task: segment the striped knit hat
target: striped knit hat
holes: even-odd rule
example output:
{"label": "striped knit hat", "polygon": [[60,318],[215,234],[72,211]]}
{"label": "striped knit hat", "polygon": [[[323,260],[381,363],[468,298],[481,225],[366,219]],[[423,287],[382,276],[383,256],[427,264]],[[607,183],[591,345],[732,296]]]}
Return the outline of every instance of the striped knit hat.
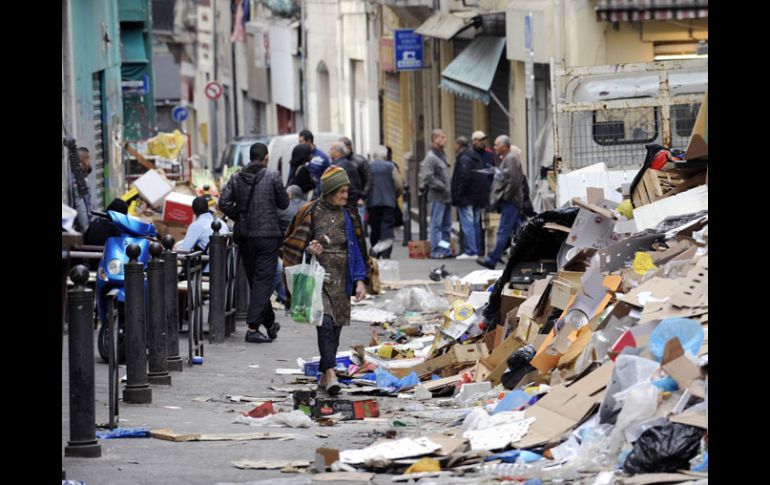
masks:
{"label": "striped knit hat", "polygon": [[338,188],[344,185],[351,185],[346,171],[337,165],[332,165],[324,172],[320,180],[322,195],[326,196],[334,191]]}

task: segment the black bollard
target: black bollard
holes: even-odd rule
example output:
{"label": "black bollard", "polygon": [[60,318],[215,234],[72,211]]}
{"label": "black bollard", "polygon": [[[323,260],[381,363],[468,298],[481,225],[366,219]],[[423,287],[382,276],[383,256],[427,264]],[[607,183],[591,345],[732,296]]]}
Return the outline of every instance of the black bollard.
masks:
{"label": "black bollard", "polygon": [[139,404],[152,402],[152,390],[148,384],[147,373],[147,358],[145,332],[145,301],[143,264],[136,261],[141,253],[140,246],[131,243],[127,248],[126,252],[129,257],[129,262],[125,264],[125,328],[127,367],[127,382],[123,392],[123,402]]}
{"label": "black bollard", "polygon": [[150,245],[150,252],[152,258],[148,266],[148,305],[149,309],[148,330],[148,346],[149,352],[148,361],[149,365],[148,380],[149,384],[164,385],[171,385],[171,377],[168,371],[166,356],[166,330],[165,263],[160,257],[162,253],[162,246],[153,241]]}
{"label": "black bollard", "polygon": [[225,302],[226,280],[226,258],[225,237],[217,233],[222,225],[219,221],[215,220],[211,226],[214,232],[210,237],[209,242],[209,313],[208,317],[209,327],[209,343],[220,343],[224,342],[225,332]]}
{"label": "black bollard", "polygon": [[411,230],[411,206],[409,186],[408,184],[404,186],[403,203],[403,221],[404,225],[403,232],[403,241],[402,246],[407,246],[409,241],[411,241],[412,237]]}
{"label": "black bollard", "polygon": [[428,240],[427,229],[428,208],[427,197],[427,189],[423,189],[418,193],[419,213],[418,215],[419,219],[419,234],[420,240]]}
{"label": "black bollard", "polygon": [[183,360],[179,354],[179,327],[178,304],[178,285],[177,254],[172,250],[175,243],[174,237],[168,234],[162,238],[162,243],[165,249],[163,253],[163,259],[165,262],[166,336],[166,345],[167,367],[169,371],[180,372],[183,370],[184,366]]}
{"label": "black bollard", "polygon": [[97,442],[95,434],[95,394],[93,330],[94,291],[85,287],[90,273],[85,266],[79,265],[70,270],[70,278],[76,286],[68,294],[69,326],[68,348],[69,360],[70,438],[65,449],[65,456],[78,457],[101,457],[101,445]]}

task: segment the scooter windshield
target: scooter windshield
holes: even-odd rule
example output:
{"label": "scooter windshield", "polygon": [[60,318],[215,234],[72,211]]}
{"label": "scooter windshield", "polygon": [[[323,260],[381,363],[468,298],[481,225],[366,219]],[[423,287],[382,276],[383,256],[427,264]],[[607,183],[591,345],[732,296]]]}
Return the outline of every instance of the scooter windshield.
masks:
{"label": "scooter windshield", "polygon": [[159,235],[153,224],[146,223],[136,218],[114,211],[108,211],[107,213],[111,219],[120,229],[133,236],[138,237],[151,237]]}

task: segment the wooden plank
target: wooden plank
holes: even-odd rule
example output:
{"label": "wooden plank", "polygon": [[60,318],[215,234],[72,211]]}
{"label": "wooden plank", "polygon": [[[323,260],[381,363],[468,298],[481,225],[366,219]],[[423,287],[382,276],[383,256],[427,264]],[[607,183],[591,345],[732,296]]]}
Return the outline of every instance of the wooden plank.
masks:
{"label": "wooden plank", "polygon": [[680,184],[676,187],[665,194],[661,198],[669,197],[688,190],[695,187],[706,184],[706,172],[701,172],[701,173],[687,180]]}
{"label": "wooden plank", "polygon": [[436,380],[427,381],[421,384],[426,390],[430,391],[442,388],[451,385],[455,384],[461,380],[461,375],[464,371],[453,376]]}

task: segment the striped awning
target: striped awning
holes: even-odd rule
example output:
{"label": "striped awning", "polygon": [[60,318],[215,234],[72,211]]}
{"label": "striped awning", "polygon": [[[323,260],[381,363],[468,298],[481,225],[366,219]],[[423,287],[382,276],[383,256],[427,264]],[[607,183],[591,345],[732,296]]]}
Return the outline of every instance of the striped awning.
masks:
{"label": "striped awning", "polygon": [[708,0],[597,0],[596,11],[598,21],[608,21],[612,22],[629,21],[662,20],[684,20],[708,18]]}

